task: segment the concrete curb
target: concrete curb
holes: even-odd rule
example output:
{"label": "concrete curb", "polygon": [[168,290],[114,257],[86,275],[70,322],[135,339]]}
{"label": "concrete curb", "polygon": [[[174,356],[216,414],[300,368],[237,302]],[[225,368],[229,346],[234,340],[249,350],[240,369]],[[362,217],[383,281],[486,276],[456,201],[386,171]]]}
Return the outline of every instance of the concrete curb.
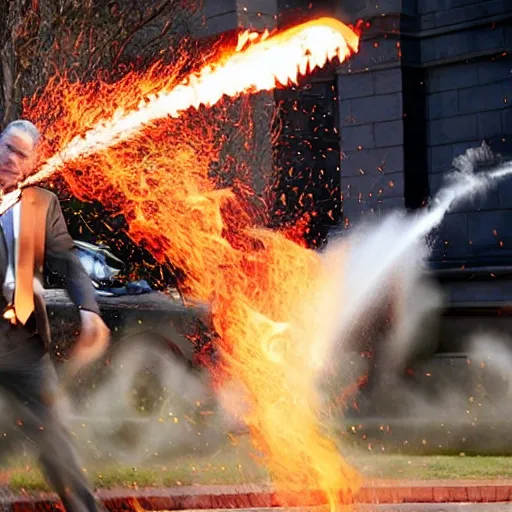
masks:
{"label": "concrete curb", "polygon": [[[322,505],[326,503],[319,492],[311,492],[306,495],[282,497],[278,500],[270,487],[251,485],[241,486],[195,486],[172,488],[135,490],[131,489],[107,490],[98,490],[97,495],[109,511],[140,511],[139,507],[152,511],[173,510],[253,508],[306,506]],[[495,503],[512,501],[512,481],[477,481],[409,482],[397,483],[383,482],[365,485],[353,499],[353,503],[366,504],[435,503]],[[39,493],[5,497],[1,500],[0,507],[1,512],[14,511],[19,512],[55,510],[58,501],[55,495]]]}

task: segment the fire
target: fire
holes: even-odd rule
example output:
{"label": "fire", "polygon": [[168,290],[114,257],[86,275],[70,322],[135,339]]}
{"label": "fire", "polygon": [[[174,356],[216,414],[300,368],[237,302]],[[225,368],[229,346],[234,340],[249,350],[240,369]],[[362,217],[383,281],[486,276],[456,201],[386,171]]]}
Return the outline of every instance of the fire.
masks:
{"label": "fire", "polygon": [[[342,60],[357,49],[358,36],[338,21],[322,18],[272,36],[255,37],[247,33],[241,38],[237,49],[179,85],[161,78],[155,91],[152,69],[149,82],[133,75],[118,84],[87,89],[65,82],[59,88],[52,84],[39,101],[31,103],[26,115],[40,120],[60,102],[59,112],[64,113],[47,131],[51,140],[45,152],[59,150],[49,157],[33,181],[46,177],[58,168],[76,197],[98,200],[115,212],[124,214],[129,224],[129,235],[138,243],[146,245],[160,261],[170,261],[185,272],[184,290],[190,298],[210,302],[223,367],[212,369],[219,385],[230,379],[242,384],[250,406],[244,418],[250,428],[256,447],[261,451],[278,494],[298,496],[310,490],[321,490],[333,507],[358,489],[359,477],[343,460],[333,440],[325,433],[319,419],[320,399],[315,389],[319,366],[312,363],[322,330],[321,315],[310,306],[332,282],[318,255],[281,233],[272,232],[257,225],[249,197],[234,190],[219,189],[209,177],[211,161],[218,161],[226,122],[222,117],[222,98],[269,89],[293,80],[336,56]],[[131,109],[123,107],[127,90],[150,91],[151,95]],[[100,105],[106,120],[98,119]],[[56,143],[58,133],[64,136],[62,143]],[[109,109],[109,101],[116,96],[116,103]]]}
{"label": "fire", "polygon": [[342,61],[358,49],[358,36],[348,27],[334,19],[322,18],[287,30],[270,37],[266,31],[263,35],[247,32],[240,37],[235,52],[224,54],[217,62],[206,65],[199,73],[191,75],[180,84],[173,83],[172,72],[169,82],[163,84],[159,90],[147,95],[134,109],[128,109],[120,103],[109,119],[105,119],[88,129],[89,116],[83,115],[84,124],[73,128],[87,131],[74,137],[53,156],[48,159],[40,171],[30,179],[29,183],[35,183],[50,176],[54,171],[69,162],[81,157],[101,151],[129,138],[144,125],[167,116],[175,117],[192,107],[197,108],[201,105],[212,106],[221,100],[223,96],[235,97],[241,94],[274,89],[279,84],[286,85],[291,82],[296,82],[299,76],[324,65],[335,57]]}

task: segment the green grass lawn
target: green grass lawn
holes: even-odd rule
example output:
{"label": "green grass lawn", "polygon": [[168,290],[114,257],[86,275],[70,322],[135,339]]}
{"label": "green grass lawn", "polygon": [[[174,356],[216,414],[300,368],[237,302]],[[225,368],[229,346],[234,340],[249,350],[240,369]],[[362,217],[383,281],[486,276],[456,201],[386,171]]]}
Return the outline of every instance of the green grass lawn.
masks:
{"label": "green grass lawn", "polygon": [[512,479],[512,457],[486,456],[465,457],[461,456],[422,456],[400,455],[387,455],[383,454],[375,455],[360,454],[351,456],[350,459],[355,467],[366,477],[371,478],[394,480],[398,479],[415,480],[460,479]]}
{"label": "green grass lawn", "polygon": [[[90,463],[84,469],[96,486],[104,488],[125,487],[135,488],[140,487],[225,484],[260,483],[268,482],[267,472],[252,458],[249,440],[245,437],[233,439],[215,452],[207,455],[181,456],[165,463],[159,462],[136,467],[125,466],[112,463]],[[374,454],[351,448],[347,453],[347,458],[367,479],[404,480],[460,479],[512,479],[512,457],[423,456]],[[29,457],[14,457],[4,462],[3,481],[15,490],[47,490],[46,485],[36,463]]]}

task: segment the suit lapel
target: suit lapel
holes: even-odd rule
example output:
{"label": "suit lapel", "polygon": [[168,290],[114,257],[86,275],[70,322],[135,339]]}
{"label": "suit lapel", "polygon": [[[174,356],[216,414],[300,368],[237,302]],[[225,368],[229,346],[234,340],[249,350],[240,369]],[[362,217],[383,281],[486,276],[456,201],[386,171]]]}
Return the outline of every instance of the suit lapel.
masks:
{"label": "suit lapel", "polygon": [[[7,270],[8,260],[7,244],[3,230],[0,224],[0,283],[4,282]],[[1,286],[0,289],[1,292]]]}

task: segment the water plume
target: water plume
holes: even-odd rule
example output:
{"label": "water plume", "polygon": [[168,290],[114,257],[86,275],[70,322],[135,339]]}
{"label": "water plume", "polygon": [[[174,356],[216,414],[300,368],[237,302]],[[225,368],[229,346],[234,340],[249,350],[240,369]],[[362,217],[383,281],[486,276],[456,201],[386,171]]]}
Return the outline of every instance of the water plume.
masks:
{"label": "water plume", "polygon": [[[405,273],[425,269],[430,252],[428,236],[439,226],[448,212],[462,201],[483,193],[502,179],[512,174],[512,163],[501,164],[491,171],[477,173],[475,167],[483,163],[496,162],[496,158],[484,144],[481,148],[471,149],[454,161],[464,169],[448,174],[445,187],[433,198],[429,207],[411,214],[399,211],[390,213],[380,223],[362,224],[350,232],[348,236],[332,240],[323,256],[324,263],[335,273],[335,281],[342,286],[336,293],[345,300],[336,315],[332,315],[329,331],[331,340],[327,345],[335,346],[338,340],[348,340],[354,327],[359,324],[364,316],[391,294],[407,281]],[[330,354],[326,351],[326,358]]]}

